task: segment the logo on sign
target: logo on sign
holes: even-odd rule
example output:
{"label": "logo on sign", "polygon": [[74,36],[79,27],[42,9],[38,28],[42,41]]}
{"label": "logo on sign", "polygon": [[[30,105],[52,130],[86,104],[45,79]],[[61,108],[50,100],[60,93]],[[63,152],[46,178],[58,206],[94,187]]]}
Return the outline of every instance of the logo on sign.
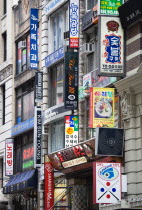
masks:
{"label": "logo on sign", "polygon": [[105,167],[104,167],[99,170],[98,173],[99,177],[104,180],[109,181],[111,181],[115,179],[119,176],[119,174],[118,170],[110,165]]}

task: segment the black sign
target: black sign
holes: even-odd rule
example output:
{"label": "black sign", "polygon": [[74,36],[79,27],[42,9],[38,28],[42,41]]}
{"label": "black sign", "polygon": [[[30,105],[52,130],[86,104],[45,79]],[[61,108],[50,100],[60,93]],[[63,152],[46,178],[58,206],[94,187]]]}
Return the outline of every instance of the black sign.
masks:
{"label": "black sign", "polygon": [[77,109],[78,107],[78,52],[66,52],[65,55],[65,108],[73,109]]}
{"label": "black sign", "polygon": [[35,102],[41,102],[43,97],[43,72],[36,72],[35,75]]}
{"label": "black sign", "polygon": [[41,153],[42,145],[41,147],[42,141],[42,122],[41,107],[35,107],[35,115],[34,119],[35,117],[34,132],[34,149],[35,153],[34,157],[35,155],[34,161],[35,159],[35,167],[41,164],[42,152]]}
{"label": "black sign", "polygon": [[123,30],[127,28],[136,21],[142,17],[142,0],[131,0],[127,2],[118,8],[120,18]]}
{"label": "black sign", "polygon": [[84,31],[88,29],[93,25],[92,21],[92,17],[93,15],[92,10],[90,11],[83,16],[82,19],[82,31]]}

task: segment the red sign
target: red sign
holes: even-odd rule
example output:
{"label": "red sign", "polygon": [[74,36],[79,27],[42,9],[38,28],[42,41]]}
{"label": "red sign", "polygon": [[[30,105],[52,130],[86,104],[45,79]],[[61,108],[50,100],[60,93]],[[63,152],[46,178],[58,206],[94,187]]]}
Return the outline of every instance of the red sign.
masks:
{"label": "red sign", "polygon": [[54,170],[50,161],[46,155],[45,158],[46,159],[44,165],[44,169],[45,185],[45,203],[44,210],[53,210],[54,208],[54,174],[53,170]]}
{"label": "red sign", "polygon": [[5,154],[6,156],[6,164],[5,175],[10,176],[8,175],[13,175],[13,139],[6,139],[6,143],[5,141],[6,145],[5,144],[6,152]]}

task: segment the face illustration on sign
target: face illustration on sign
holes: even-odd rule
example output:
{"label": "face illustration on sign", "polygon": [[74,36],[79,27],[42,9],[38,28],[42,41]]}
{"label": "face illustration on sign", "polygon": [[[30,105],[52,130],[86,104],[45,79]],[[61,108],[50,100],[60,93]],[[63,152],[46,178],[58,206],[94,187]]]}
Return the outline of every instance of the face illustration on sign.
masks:
{"label": "face illustration on sign", "polygon": [[108,167],[104,167],[99,170],[98,175],[99,175],[101,179],[108,181],[111,181],[115,179],[119,176],[119,173],[116,168],[114,168],[111,166],[106,166]]}

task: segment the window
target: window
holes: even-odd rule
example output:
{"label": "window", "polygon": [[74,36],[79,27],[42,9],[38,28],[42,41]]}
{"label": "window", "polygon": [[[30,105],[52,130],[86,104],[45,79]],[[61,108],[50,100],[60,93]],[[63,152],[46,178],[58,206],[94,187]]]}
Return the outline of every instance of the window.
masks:
{"label": "window", "polygon": [[2,125],[6,124],[5,123],[5,100],[6,102],[5,95],[5,83],[1,88],[2,92],[1,90],[2,94]]}
{"label": "window", "polygon": [[88,55],[87,58],[87,66],[88,72],[90,72],[94,70],[94,53],[92,53]]}
{"label": "window", "polygon": [[60,10],[58,10],[58,12],[51,16],[51,28],[50,33],[51,47],[50,47],[52,51],[53,52],[62,47],[64,43],[63,44],[64,40],[64,33],[65,31],[69,31],[69,11],[66,5],[65,7]]}
{"label": "window", "polygon": [[7,0],[3,0],[3,6],[4,16],[7,12]]}
{"label": "window", "polygon": [[51,152],[53,152],[61,149],[64,148],[64,144],[65,146],[64,141],[64,122],[65,121],[61,120],[55,123],[51,124]]}
{"label": "window", "polygon": [[24,71],[30,67],[30,35],[28,35],[25,39],[21,40],[17,43],[17,74],[18,74]]}
{"label": "window", "polygon": [[53,67],[54,68],[50,69],[50,73],[49,75],[50,79],[49,86],[49,96],[50,100],[49,101],[49,105],[50,107],[61,103],[63,102],[63,88],[64,80],[63,67],[63,63],[62,63],[58,65]]}
{"label": "window", "polygon": [[3,186],[3,159],[0,159],[0,188],[4,187]]}
{"label": "window", "polygon": [[16,112],[17,110],[16,117],[16,123],[19,123],[28,119],[32,118],[34,115],[34,83],[35,82],[31,81],[27,83],[21,87],[16,90]]}
{"label": "window", "polygon": [[6,61],[7,59],[7,33],[6,32],[2,34],[3,40],[3,61]]}
{"label": "window", "polygon": [[34,167],[33,158],[33,132],[29,132],[21,136],[16,137],[14,141],[14,173],[16,173],[28,170]]}

